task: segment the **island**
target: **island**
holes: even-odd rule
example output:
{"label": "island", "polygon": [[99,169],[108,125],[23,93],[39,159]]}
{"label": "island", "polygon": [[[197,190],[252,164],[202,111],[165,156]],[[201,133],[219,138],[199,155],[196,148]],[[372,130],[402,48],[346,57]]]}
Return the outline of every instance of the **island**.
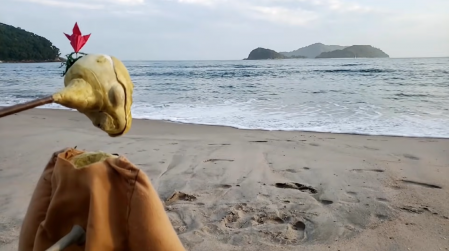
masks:
{"label": "island", "polygon": [[336,50],[327,52],[323,52],[315,58],[389,58],[389,55],[387,54],[381,50],[370,45],[354,45],[349,47],[348,47],[341,50]]}
{"label": "island", "polygon": [[316,43],[311,45],[303,47],[293,51],[287,52],[277,52],[273,50],[259,47],[251,51],[248,57],[243,60],[255,60],[278,59],[310,58],[389,58],[389,55],[381,50],[370,45],[354,45],[350,46],[332,45],[327,45],[320,43]]}
{"label": "island", "polygon": [[331,45],[326,45],[322,43],[315,43],[310,45],[309,45],[290,52],[279,52],[283,55],[287,57],[301,56],[307,58],[315,58],[319,55],[324,52],[328,52],[336,50],[340,50],[345,48],[349,46]]}
{"label": "island", "polygon": [[286,58],[285,56],[273,50],[259,47],[250,52],[249,56],[243,60],[255,60],[274,59],[282,59]]}
{"label": "island", "polygon": [[60,57],[60,50],[47,39],[34,33],[23,30],[23,29],[2,23],[0,23],[0,61],[4,63],[13,62],[62,62],[64,59]]}
{"label": "island", "polygon": [[250,52],[249,56],[243,60],[257,60],[276,59],[289,59],[302,58],[306,58],[303,56],[286,56],[277,52],[273,50],[259,47]]}

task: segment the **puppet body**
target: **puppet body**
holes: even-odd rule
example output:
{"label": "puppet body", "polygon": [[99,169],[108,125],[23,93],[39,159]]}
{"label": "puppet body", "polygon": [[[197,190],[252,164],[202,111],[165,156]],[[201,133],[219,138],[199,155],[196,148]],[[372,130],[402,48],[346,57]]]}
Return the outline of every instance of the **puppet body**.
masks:
{"label": "puppet body", "polygon": [[115,251],[119,250],[136,251],[146,250],[159,251],[185,251],[183,246],[165,211],[163,204],[147,175],[123,156],[115,156],[100,152],[86,152],[69,148],[54,153],[45,167],[32,196],[28,209],[22,224],[18,246],[18,251],[44,251],[70,232],[73,226],[78,225],[85,231],[85,242],[67,247],[64,251]]}

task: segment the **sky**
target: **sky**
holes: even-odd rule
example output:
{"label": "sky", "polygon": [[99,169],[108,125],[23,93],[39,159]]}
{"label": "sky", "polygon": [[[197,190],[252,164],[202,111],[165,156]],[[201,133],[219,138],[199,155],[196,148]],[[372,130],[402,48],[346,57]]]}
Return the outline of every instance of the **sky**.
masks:
{"label": "sky", "polygon": [[281,51],[291,51],[318,42],[326,44],[341,45],[368,44],[381,49],[392,57],[432,57],[449,56],[449,0],[0,0],[0,22],[19,27],[49,39],[64,55],[73,51],[68,40],[62,32],[72,34],[73,25],[77,22],[83,34],[92,34],[88,42],[81,51],[88,53],[102,53],[115,56],[123,60],[232,60],[246,58],[251,50],[260,47]]}

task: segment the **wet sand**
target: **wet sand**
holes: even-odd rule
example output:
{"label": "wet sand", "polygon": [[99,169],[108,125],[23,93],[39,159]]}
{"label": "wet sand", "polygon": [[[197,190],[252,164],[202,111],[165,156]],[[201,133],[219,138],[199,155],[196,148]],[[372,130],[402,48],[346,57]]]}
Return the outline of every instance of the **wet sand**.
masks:
{"label": "wet sand", "polygon": [[124,137],[112,138],[93,126],[83,115],[70,111],[36,109],[0,119],[0,250],[16,250],[19,230],[36,182],[52,153],[66,147],[75,147],[91,151],[99,150],[124,155],[149,176],[165,205],[173,225],[188,250],[243,250],[247,251],[290,250],[449,250],[449,139],[439,139],[371,136],[319,133],[243,130],[226,127],[183,124],[145,120],[134,120],[132,129]]}

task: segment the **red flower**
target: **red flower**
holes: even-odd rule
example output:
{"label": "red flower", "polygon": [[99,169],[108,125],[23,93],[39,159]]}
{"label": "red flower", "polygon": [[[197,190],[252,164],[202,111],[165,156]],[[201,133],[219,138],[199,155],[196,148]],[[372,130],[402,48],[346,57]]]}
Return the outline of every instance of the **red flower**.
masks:
{"label": "red flower", "polygon": [[73,29],[73,34],[71,35],[64,33],[66,37],[70,40],[70,43],[75,51],[75,53],[78,53],[88,40],[91,34],[82,36],[81,32],[76,22]]}

